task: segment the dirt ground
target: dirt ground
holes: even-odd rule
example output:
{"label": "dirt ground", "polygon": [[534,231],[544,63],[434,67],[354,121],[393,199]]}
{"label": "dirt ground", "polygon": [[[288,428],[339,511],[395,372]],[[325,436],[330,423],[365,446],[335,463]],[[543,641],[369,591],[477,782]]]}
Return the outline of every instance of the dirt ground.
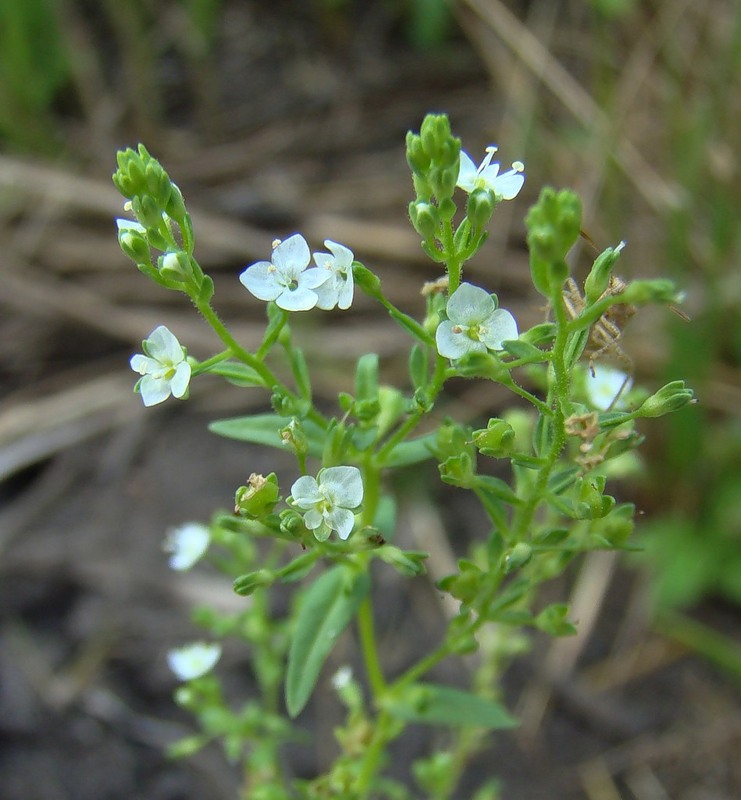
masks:
{"label": "dirt ground", "polygon": [[[181,187],[193,212],[200,261],[216,278],[216,305],[248,347],[261,335],[261,306],[237,286],[236,277],[245,264],[266,256],[273,238],[299,230],[314,244],[328,238],[349,244],[359,259],[377,269],[395,302],[413,314],[422,308],[419,287],[435,276],[404,217],[411,191],[402,142],[428,111],[444,110],[476,153],[505,130],[517,141],[515,74],[496,72],[512,55],[494,36],[489,50],[473,4],[461,4],[458,33],[441,49],[416,49],[409,40],[407,23],[384,4],[353,4],[351,12],[323,17],[295,3],[226,3],[215,68],[194,78],[164,46],[156,82],[164,116],[147,117],[120,82],[81,123],[73,114],[61,130],[71,156],[46,162],[1,155],[0,460],[0,799],[4,800],[234,800],[239,777],[214,747],[187,762],[169,761],[163,748],[192,729],[190,719],[171,702],[175,683],[163,658],[167,649],[196,635],[188,610],[202,600],[235,609],[241,601],[220,578],[207,572],[172,575],[161,547],[166,528],[228,508],[235,488],[251,473],[278,470],[288,463],[273,452],[220,439],[206,431],[208,420],[266,408],[267,398],[207,380],[196,383],[190,400],[145,410],[135,395],[128,358],[154,326],[167,323],[199,358],[214,352],[217,343],[182,298],[159,292],[118,251],[113,220],[122,210],[110,180],[116,148],[143,139]],[[501,777],[503,800],[735,800],[741,797],[741,695],[725,674],[653,629],[645,604],[646,578],[604,553],[549,588],[555,598],[571,597],[584,618],[595,617],[579,637],[555,644],[542,640],[507,673],[507,705],[524,720],[519,731],[497,734],[473,766],[458,798],[466,800],[484,777]],[[323,357],[318,386],[327,404],[346,386],[347,364],[372,341],[389,380],[403,380],[406,356],[389,321],[362,298],[340,322],[300,329],[308,351]],[[523,327],[544,317],[536,297],[530,294],[521,218],[543,182],[565,176],[576,155],[547,168],[507,211],[471,273],[507,296]],[[379,577],[386,603],[379,620],[389,670],[403,667],[415,646],[433,639],[443,611],[434,584],[446,562],[434,543],[430,575],[399,586],[389,574]],[[478,516],[454,491],[440,492],[425,509],[410,497],[402,507],[402,543],[426,550],[425,530],[475,529]],[[341,712],[309,707],[304,723],[314,731],[313,744],[290,752],[290,770],[307,776],[333,755],[331,731]],[[500,396],[473,384],[462,387],[446,408],[477,418],[497,411]],[[738,608],[708,602],[693,613],[733,637],[741,630]],[[412,729],[393,753],[397,774],[432,740],[429,732]],[[249,667],[243,654],[228,649],[222,666],[231,686],[250,693]],[[651,371],[662,353],[637,349],[637,370]],[[632,224],[638,241],[651,242],[639,219]],[[501,139],[505,163],[521,156]],[[555,126],[559,113],[555,105],[542,113]],[[577,4],[566,4],[566,17],[578,22]],[[122,97],[123,111],[104,103]],[[80,32],[97,32],[94,18]]]}

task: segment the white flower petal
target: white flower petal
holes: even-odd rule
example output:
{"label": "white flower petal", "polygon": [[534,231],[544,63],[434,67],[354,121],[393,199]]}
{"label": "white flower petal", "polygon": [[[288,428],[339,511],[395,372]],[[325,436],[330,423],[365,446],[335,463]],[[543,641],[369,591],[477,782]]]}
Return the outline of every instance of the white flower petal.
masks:
{"label": "white flower petal", "polygon": [[283,292],[283,287],[278,281],[277,271],[274,265],[269,262],[261,261],[250,266],[240,274],[239,279],[243,286],[252,294],[259,299],[265,301],[275,300]]}
{"label": "white flower petal", "polygon": [[354,526],[355,521],[355,517],[351,510],[343,508],[333,508],[326,516],[326,522],[330,528],[337,531],[340,538],[344,540],[348,538]]}
{"label": "white flower petal", "polygon": [[177,339],[166,326],[160,325],[151,333],[147,340],[149,355],[164,364],[176,364],[183,360],[184,356],[182,347]]}
{"label": "white flower petal", "polygon": [[360,505],[363,499],[363,485],[360,471],[357,467],[349,466],[329,467],[321,471],[318,477],[320,487],[332,504],[350,508],[354,508]]}
{"label": "white flower petal", "polygon": [[128,231],[135,231],[143,234],[146,233],[146,228],[142,225],[139,222],[123,218],[117,218],[116,221],[117,228],[119,232]]}
{"label": "white flower petal", "polygon": [[186,523],[168,531],[164,545],[164,550],[172,554],[168,565],[175,570],[182,571],[190,569],[204,554],[208,548],[210,541],[210,532],[207,526],[197,523]]}
{"label": "white flower petal", "polygon": [[496,307],[495,302],[487,292],[481,288],[468,283],[462,283],[450,297],[447,303],[446,312],[451,322],[468,327],[482,321],[492,314]]}
{"label": "white flower petal", "polygon": [[174,376],[170,380],[170,388],[173,396],[179,399],[185,397],[191,376],[191,366],[187,361],[183,361],[176,367]]}
{"label": "white flower petal", "polygon": [[170,384],[167,380],[148,374],[141,379],[139,385],[139,389],[143,402],[146,407],[151,407],[167,400],[171,394]]}
{"label": "white flower petal", "polygon": [[309,530],[315,530],[324,524],[324,517],[322,513],[315,508],[310,508],[304,516],[304,523]]}
{"label": "white flower petal", "polygon": [[311,476],[302,476],[295,481],[291,488],[291,495],[296,505],[301,508],[309,508],[314,504],[322,499],[322,497],[319,491],[319,486],[315,478]]}
{"label": "white flower petal", "polygon": [[305,271],[298,276],[297,281],[298,288],[303,289],[315,289],[321,286],[334,277],[332,272],[317,268],[313,268]]}
{"label": "white flower petal", "polygon": [[136,354],[130,358],[130,365],[133,370],[141,375],[143,375],[154,370],[154,369],[159,368],[159,363],[153,359],[141,354]]}
{"label": "white flower petal", "polygon": [[317,295],[313,290],[302,288],[284,289],[275,299],[276,304],[281,308],[288,311],[306,311],[316,306],[318,299]]}
{"label": "white flower petal", "polygon": [[182,681],[191,680],[200,677],[210,671],[218,661],[222,653],[222,646],[217,643],[210,644],[203,642],[197,642],[169,651],[167,655],[168,664],[173,673]]}
{"label": "white flower petal", "polygon": [[503,349],[502,342],[517,339],[519,335],[517,323],[514,317],[509,311],[502,309],[496,309],[486,323],[486,333],[482,336],[482,340],[488,349],[498,351]]}
{"label": "white flower petal", "polygon": [[517,196],[524,184],[525,177],[522,173],[514,170],[510,170],[499,176],[494,183],[493,189],[496,195],[505,200],[510,200]]}
{"label": "white flower petal", "polygon": [[589,371],[587,375],[586,386],[587,395],[590,403],[595,409],[605,411],[611,408],[618,409],[626,405],[621,400],[622,395],[631,389],[632,381],[628,375],[620,370],[605,365],[597,364],[593,367],[594,375]]}
{"label": "white flower petal", "polygon": [[337,266],[340,271],[346,271],[351,268],[354,258],[353,252],[345,246],[331,240],[325,240],[324,243],[334,256]]}
{"label": "white flower petal", "polygon": [[456,185],[460,188],[467,192],[471,192],[475,187],[475,182],[478,175],[476,166],[472,160],[465,152],[461,151],[460,156],[460,162],[459,173]]}
{"label": "white flower petal", "polygon": [[294,234],[280,243],[273,251],[272,262],[283,274],[294,278],[308,266],[310,259],[310,251],[306,240],[299,234]]}
{"label": "white flower petal", "polygon": [[458,326],[447,320],[440,323],[436,332],[436,344],[438,352],[443,357],[455,360],[460,358],[470,352],[485,351],[486,347],[482,342],[476,341],[470,338],[464,330],[457,330]]}

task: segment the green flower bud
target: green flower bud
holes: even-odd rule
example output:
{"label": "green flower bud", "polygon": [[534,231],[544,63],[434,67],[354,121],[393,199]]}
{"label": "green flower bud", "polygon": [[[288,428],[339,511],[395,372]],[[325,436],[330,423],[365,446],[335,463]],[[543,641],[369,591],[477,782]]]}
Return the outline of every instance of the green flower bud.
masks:
{"label": "green flower bud", "polygon": [[194,282],[194,275],[190,259],[186,253],[181,251],[177,252],[170,251],[166,253],[158,258],[158,269],[162,277],[171,280],[183,283],[190,283]]}
{"label": "green flower bud", "polygon": [[622,302],[627,304],[640,305],[651,303],[659,303],[663,304],[680,303],[683,298],[682,294],[677,292],[673,281],[665,279],[658,279],[654,280],[636,280],[631,282],[622,294]]}
{"label": "green flower bud", "polygon": [[531,560],[533,553],[532,547],[528,543],[519,542],[505,554],[503,562],[503,567],[505,574],[509,574],[515,570],[523,566]]}
{"label": "green flower bud", "polygon": [[657,392],[646,399],[636,413],[639,416],[649,418],[659,417],[679,409],[694,402],[694,393],[692,389],[687,388],[683,380],[669,382]]}
{"label": "green flower bud", "polygon": [[283,443],[300,459],[305,458],[308,453],[308,441],[302,425],[298,419],[293,418],[288,425],[279,430],[279,435]]}
{"label": "green flower bud", "polygon": [[263,569],[237,577],[234,581],[233,588],[236,594],[243,596],[247,596],[251,594],[259,588],[271,585],[275,579],[275,574],[270,570]]}
{"label": "green flower bud", "polygon": [[577,195],[567,189],[556,193],[552,188],[545,188],[541,193],[538,203],[529,210],[526,220],[528,231],[527,239],[530,250],[531,271],[533,282],[538,291],[549,298],[560,289],[568,276],[568,267],[565,261],[565,256],[579,235],[581,220],[581,204]]}
{"label": "green flower bud", "polygon": [[606,481],[605,476],[596,476],[591,478],[582,479],[576,484],[577,492],[577,501],[575,505],[575,512],[578,519],[598,519],[606,516],[613,508],[615,504],[615,498],[603,494]]}
{"label": "green flower bud", "polygon": [[407,161],[412,171],[415,175],[425,175],[431,163],[431,157],[425,150],[422,144],[422,140],[420,136],[409,131],[406,138],[406,153]]}
{"label": "green flower bud", "polygon": [[503,458],[509,456],[514,450],[515,432],[509,423],[497,418],[491,418],[488,423],[486,429],[480,429],[473,432],[473,444],[482,455],[497,458]]}
{"label": "green flower bud", "polygon": [[352,268],[354,281],[366,294],[375,299],[383,300],[384,298],[381,288],[381,281],[376,275],[363,265],[357,262],[353,262]]}
{"label": "green flower bud", "polygon": [[118,239],[120,247],[124,254],[137,264],[151,265],[151,254],[149,245],[143,232],[132,227],[120,227],[118,234]]}
{"label": "green flower bud", "polygon": [[591,533],[615,548],[623,547],[633,532],[635,523],[635,505],[626,503],[615,507],[604,517],[592,523]]}
{"label": "green flower bud", "polygon": [[280,530],[283,534],[292,538],[301,538],[307,531],[303,521],[303,517],[296,511],[292,509],[285,509],[279,514],[280,522]]}
{"label": "green flower bud", "polygon": [[441,479],[446,483],[463,488],[472,488],[475,483],[475,468],[474,460],[468,452],[463,452],[455,456],[451,456],[438,465]]}
{"label": "green flower bud", "polygon": [[430,203],[422,200],[418,200],[410,203],[409,208],[410,219],[415,230],[425,239],[433,239],[438,232],[440,225],[440,221],[437,207]]}
{"label": "green flower bud", "polygon": [[610,279],[613,267],[626,243],[622,242],[615,248],[609,247],[600,254],[594,262],[591,270],[584,283],[585,297],[587,304],[591,304],[597,301],[607,290],[610,285]]}
{"label": "green flower bud", "polygon": [[475,229],[480,230],[486,227],[492,216],[496,203],[496,198],[494,194],[490,189],[484,188],[478,188],[469,194],[466,209],[466,215],[471,224]]}
{"label": "green flower bud", "polygon": [[254,519],[261,518],[273,512],[275,506],[280,499],[278,481],[275,473],[270,473],[267,477],[253,472],[248,479],[247,484],[239,487],[235,494],[235,513]]}

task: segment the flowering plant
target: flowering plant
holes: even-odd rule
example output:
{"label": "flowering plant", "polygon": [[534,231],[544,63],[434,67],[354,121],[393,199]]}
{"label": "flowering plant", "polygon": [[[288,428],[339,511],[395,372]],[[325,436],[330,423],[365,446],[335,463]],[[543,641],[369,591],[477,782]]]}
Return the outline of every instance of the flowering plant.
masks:
{"label": "flowering plant", "polygon": [[[168,661],[180,682],[175,699],[198,718],[201,732],[174,745],[173,754],[186,755],[217,738],[230,758],[243,762],[244,797],[263,799],[335,797],[345,800],[412,797],[409,781],[394,780],[384,771],[386,749],[411,724],[449,727],[449,747],[414,762],[410,779],[436,800],[454,797],[467,762],[484,747],[490,732],[517,724],[501,700],[500,678],[522,639],[490,632],[533,628],[558,637],[574,632],[565,604],[537,605],[537,589],[576,557],[593,549],[624,549],[633,529],[634,507],[605,493],[610,462],[640,444],[636,421],[679,409],[693,399],[682,381],[672,381],[651,396],[583,359],[594,330],[615,305],[677,302],[675,288],[667,281],[633,281],[615,292],[611,273],[623,247],[609,248],[596,259],[587,278],[582,307],[566,306],[563,289],[570,276],[565,256],[580,233],[581,205],[573,192],[544,189],[527,217],[532,282],[549,304],[551,318],[524,331],[489,288],[462,281],[463,266],[482,247],[496,205],[517,196],[525,180],[521,161],[501,175],[491,146],[479,168],[464,152],[444,115],[429,115],[405,143],[415,191],[408,213],[426,254],[446,272],[442,279],[425,287],[426,313],[420,321],[395,306],[385,294],[379,278],[344,245],[327,239],[327,252],[313,253],[300,233],[274,243],[271,258],[248,266],[238,278],[247,290],[266,304],[266,332],[256,351],[247,350],[234,337],[213,308],[214,285],[196,261],[194,231],[180,190],[143,146],[119,152],[115,181],[135,219],[118,220],[120,248],[159,286],[185,293],[223,343],[224,350],[202,361],[192,357],[165,326],[157,327],[130,364],[142,377],[135,386],[146,406],[187,396],[189,383],[209,373],[270,394],[273,412],[213,422],[215,434],[290,451],[298,464],[287,498],[280,497],[287,476],[253,474],[235,493],[234,512],[216,513],[208,525],[192,522],[170,531],[165,544],[173,570],[186,570],[208,557],[233,580],[235,592],[245,597],[243,610],[231,616],[200,608],[196,618],[214,639],[172,649]],[[376,562],[407,580],[424,573],[427,553],[409,548],[395,514],[393,472],[429,461],[436,462],[442,482],[471,491],[490,521],[452,572],[436,585],[453,600],[455,611],[431,649],[399,674],[389,674],[375,636]],[[385,308],[410,342],[408,386],[383,386],[378,355],[371,352],[358,358],[352,390],[340,393],[335,414],[318,408],[313,401],[310,367],[288,324],[291,313],[349,308],[358,289]],[[295,736],[290,723],[309,703],[340,636],[351,624],[357,629],[363,668],[359,676],[343,664],[331,683],[348,714],[336,733],[337,758],[315,777],[299,780],[283,762],[283,746]],[[425,433],[419,433],[453,377],[493,381],[510,391],[518,404],[476,430],[449,417]],[[225,699],[218,679],[223,640],[236,638],[248,648],[260,697],[235,710]],[[434,683],[428,674],[442,660],[475,654],[469,689]],[[291,611],[278,613],[268,597],[278,589],[296,591]],[[292,377],[286,382],[275,368],[281,349]],[[510,482],[489,474],[488,459],[498,461]],[[497,796],[490,782],[475,795],[480,800]],[[462,211],[456,198],[458,188],[467,196]]]}

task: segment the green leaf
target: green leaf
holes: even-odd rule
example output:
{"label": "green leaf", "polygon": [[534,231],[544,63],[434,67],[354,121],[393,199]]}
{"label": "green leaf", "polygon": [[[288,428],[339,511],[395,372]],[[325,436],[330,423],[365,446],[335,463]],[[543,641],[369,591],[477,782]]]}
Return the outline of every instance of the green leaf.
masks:
{"label": "green leaf", "polygon": [[402,442],[394,447],[390,454],[384,460],[382,466],[387,467],[395,467],[408,466],[428,460],[434,457],[433,449],[437,442],[437,433],[435,432],[418,438]]}
{"label": "green leaf", "polygon": [[413,685],[406,689],[401,696],[394,695],[387,704],[387,711],[397,718],[410,722],[459,726],[472,726],[491,730],[515,727],[518,723],[500,703],[465,691],[445,686],[425,683]]}
{"label": "green leaf", "polygon": [[[227,438],[254,443],[281,449],[286,449],[279,432],[290,423],[291,418],[267,413],[244,417],[240,417],[214,421],[208,426],[210,431]],[[302,421],[302,427],[307,439],[309,456],[322,457],[325,434],[319,426],[307,419]]]}
{"label": "green leaf", "polygon": [[290,646],[285,690],[288,713],[294,719],[306,705],[316,684],[322,667],[333,646],[352,618],[370,588],[370,579],[366,573],[358,573],[339,566],[325,573],[307,591],[299,609],[295,632]]}
{"label": "green leaf", "polygon": [[224,362],[215,365],[208,369],[208,373],[219,375],[223,377],[230,382],[238,386],[259,387],[265,386],[265,382],[254,369],[244,364],[237,362]]}

